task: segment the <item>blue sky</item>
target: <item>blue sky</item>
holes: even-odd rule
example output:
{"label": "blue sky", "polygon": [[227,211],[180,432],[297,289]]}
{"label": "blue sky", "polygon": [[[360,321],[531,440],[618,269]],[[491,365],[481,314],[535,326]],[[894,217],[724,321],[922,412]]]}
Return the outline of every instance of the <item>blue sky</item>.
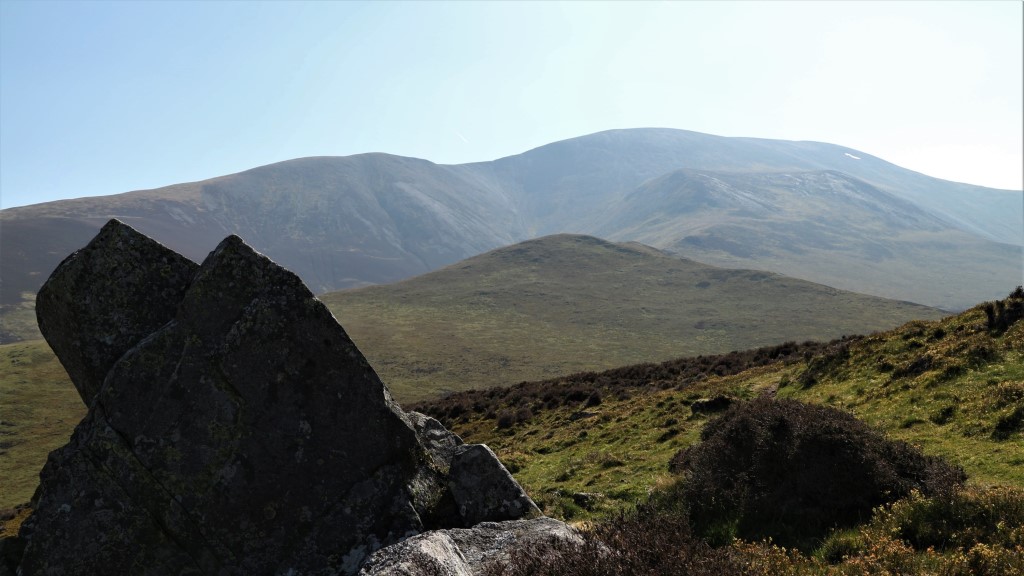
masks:
{"label": "blue sky", "polygon": [[1001,188],[1022,189],[1023,121],[1022,2],[599,2],[410,2],[35,2],[0,0],[0,206],[9,207],[64,198],[117,193],[209,178],[296,157],[381,151],[447,163],[492,160],[554,141],[608,129],[649,126],[679,128],[722,135],[822,141],[849,146],[932,176]]}

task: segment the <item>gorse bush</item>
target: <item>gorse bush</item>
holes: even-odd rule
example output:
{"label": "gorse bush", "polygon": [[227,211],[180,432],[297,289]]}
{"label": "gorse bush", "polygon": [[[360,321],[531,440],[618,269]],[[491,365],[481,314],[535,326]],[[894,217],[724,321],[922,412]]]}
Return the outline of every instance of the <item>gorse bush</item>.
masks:
{"label": "gorse bush", "polygon": [[696,534],[715,543],[725,543],[736,537],[752,540],[770,538],[780,544],[810,550],[833,528],[853,526],[870,518],[873,508],[919,491],[927,495],[952,493],[967,478],[962,470],[934,457],[927,457],[905,443],[889,440],[846,412],[831,408],[792,401],[762,398],[734,406],[704,427],[701,443],[679,452],[672,460],[671,470],[684,475],[680,494]]}

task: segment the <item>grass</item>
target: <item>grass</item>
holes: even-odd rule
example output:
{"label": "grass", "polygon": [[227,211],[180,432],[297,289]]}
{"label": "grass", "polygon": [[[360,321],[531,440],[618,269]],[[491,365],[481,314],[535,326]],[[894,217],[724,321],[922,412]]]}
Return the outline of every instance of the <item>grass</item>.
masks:
{"label": "grass", "polygon": [[325,294],[321,296],[400,401],[413,401],[461,390],[505,386],[521,381],[545,379],[568,373],[608,369],[631,364],[753,348],[790,340],[829,340],[844,335],[886,329],[912,319],[941,317],[944,313],[931,308],[840,291],[828,287],[764,272],[721,269],[677,258],[638,244],[614,244],[586,236],[556,235],[503,248],[398,284]]}
{"label": "grass", "polygon": [[2,319],[2,328],[0,328],[0,344],[18,341],[42,339],[37,325],[35,313],[35,294],[30,292],[23,292],[19,304],[0,305],[0,319]]}
{"label": "grass", "polygon": [[75,426],[85,414],[85,407],[62,367],[44,341],[0,345],[0,435],[0,509],[10,508],[28,501],[38,484],[38,475],[49,452],[66,444]]}
{"label": "grass", "polygon": [[[704,375],[630,382],[630,388],[616,387],[615,373],[594,373],[547,383],[551,395],[572,393],[578,400],[548,408],[542,398],[514,391],[465,393],[413,406],[437,416],[468,441],[487,443],[512,470],[548,514],[574,520],[588,520],[627,508],[668,479],[668,461],[676,451],[695,442],[708,416],[691,409],[697,399],[721,396],[748,398],[765,393],[843,408],[890,436],[918,446],[927,454],[941,456],[965,468],[973,485],[1024,486],[1024,436],[1019,426],[999,440],[999,423],[1009,421],[1024,403],[1024,322],[1018,322],[1002,335],[988,331],[982,306],[936,321],[915,321],[895,329],[862,338],[836,342],[798,361],[782,360],[720,377],[710,370]],[[496,425],[500,412],[528,406],[531,417],[504,427]],[[603,493],[591,510],[580,507],[573,498],[576,493]],[[588,407],[586,398],[595,390],[602,391],[600,405]],[[928,368],[919,370],[923,356],[932,359]],[[465,411],[451,417],[455,405],[466,406]]]}
{"label": "grass", "polygon": [[994,437],[998,423],[1024,405],[1024,325],[1018,322],[1005,334],[995,337],[987,331],[982,307],[976,307],[964,313],[933,322],[914,322],[895,330],[869,337],[851,349],[850,357],[835,370],[810,387],[794,385],[781,388],[779,395],[845,408],[870,424],[886,431],[890,436],[921,446],[926,452],[945,457],[964,466],[976,481],[1007,483],[1024,486],[1024,446],[1021,442],[1020,428],[1003,441]]}
{"label": "grass", "polygon": [[[648,367],[580,374],[539,384],[537,397],[504,399],[505,389],[469,394],[467,413],[450,419],[447,412],[437,414],[468,441],[489,444],[549,514],[570,519],[589,519],[632,505],[668,477],[667,463],[676,451],[695,442],[709,415],[691,410],[694,401],[721,395],[745,399],[771,390],[782,396],[844,408],[893,437],[921,446],[927,454],[942,455],[964,467],[974,483],[1024,486],[1024,448],[1019,431],[1002,442],[991,437],[1001,419],[1010,415],[1024,402],[1024,323],[1018,322],[1002,336],[988,333],[981,306],[937,321],[916,321],[889,331],[845,342],[849,355],[817,375],[814,385],[801,385],[809,367],[822,365],[820,358],[833,357],[844,342],[834,342],[830,346],[792,347],[784,361],[770,359],[775,352],[734,360],[729,357],[706,357],[700,362]],[[28,501],[47,453],[66,441],[85,408],[46,344],[38,341],[0,346],[3,411],[0,509]],[[917,374],[894,378],[892,374],[925,356],[934,358],[932,367]],[[436,399],[415,407],[430,412],[440,410],[441,401]],[[497,421],[503,410],[512,415],[510,427],[500,428]],[[602,391],[599,404],[587,406],[593,390]],[[545,390],[555,399],[557,406],[547,407]],[[444,400],[451,403],[462,397],[455,393]]]}

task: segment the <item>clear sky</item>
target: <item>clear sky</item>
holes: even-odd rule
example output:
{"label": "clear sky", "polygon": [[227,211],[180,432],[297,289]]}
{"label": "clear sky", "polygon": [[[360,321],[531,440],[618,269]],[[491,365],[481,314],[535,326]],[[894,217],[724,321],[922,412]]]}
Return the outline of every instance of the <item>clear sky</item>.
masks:
{"label": "clear sky", "polygon": [[491,160],[555,141],[613,128],[672,127],[721,135],[823,141],[851,147],[932,176],[1000,188],[1021,190],[1024,123],[1022,2],[579,2],[377,2],[71,2],[0,0],[0,206],[9,207],[63,198],[116,193],[209,178],[295,157],[380,151],[449,163]]}

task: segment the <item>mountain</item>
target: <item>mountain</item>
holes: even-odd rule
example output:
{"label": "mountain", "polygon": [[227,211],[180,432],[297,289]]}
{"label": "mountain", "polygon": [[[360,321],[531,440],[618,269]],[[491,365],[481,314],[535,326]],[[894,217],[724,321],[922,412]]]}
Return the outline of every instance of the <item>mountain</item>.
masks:
{"label": "mountain", "polygon": [[861,295],[762,271],[723,269],[672,256],[638,243],[617,244],[582,235],[546,236],[476,256],[440,270],[394,284],[329,293],[321,297],[400,400],[425,398],[454,390],[489,387],[640,362],[656,362],[683,355],[716,354],[786,341],[827,340],[843,335],[887,329],[907,320],[939,318],[941,311],[913,304]]}
{"label": "mountain", "polygon": [[680,170],[647,181],[620,201],[611,204],[595,233],[608,238],[636,240],[715,265],[770,270],[835,286],[851,287],[859,292],[894,297],[914,293],[914,300],[959,309],[971,304],[962,295],[974,293],[978,286],[1010,286],[1020,278],[1021,247],[989,241],[950,226],[940,216],[896,195],[839,171],[771,172],[723,172]]}
{"label": "mountain", "polygon": [[490,162],[463,165],[465,169],[484,175],[522,198],[537,235],[563,231],[588,232],[606,204],[623,198],[645,181],[679,169],[731,172],[793,172],[829,170],[842,172],[916,204],[940,217],[946,224],[997,243],[1024,244],[1021,191],[1013,192],[945,181],[907,170],[858,150],[827,143],[716,136],[689,131],[657,128],[610,130],[546,145],[524,153]]}
{"label": "mountain", "polygon": [[[998,296],[1021,281],[1022,194],[943,181],[897,167],[859,151],[831,144],[723,137],[670,129],[634,129],[603,132],[555,143],[496,161],[449,166],[384,154],[295,159],[209,180],[108,196],[45,203],[0,211],[0,311],[4,318],[0,342],[35,336],[31,312],[32,296],[61,258],[86,243],[106,220],[116,217],[194,260],[201,260],[226,234],[239,234],[257,249],[298,274],[316,292],[390,282],[424,273],[491,249],[546,234],[568,232],[599,235],[618,240],[636,240],[720,263],[784,271],[841,288],[952,309]],[[679,207],[668,207],[677,233],[663,226],[654,234],[642,226],[654,216],[643,204],[653,195],[668,199],[678,171],[732,173],[730,183],[752,197],[768,192],[756,187],[767,181],[792,188],[790,196],[778,196],[765,207],[783,211],[767,218],[776,224],[800,216],[803,229],[850,241],[815,246],[816,234],[804,238],[790,233],[789,246],[764,262],[711,248],[723,235],[747,252],[761,245],[766,225],[753,219],[731,222],[731,227],[691,234],[690,230],[710,217],[708,210],[690,215]],[[827,220],[799,208],[823,174],[845,180],[849,186],[876,189],[874,209]],[[877,239],[886,250],[879,253],[869,236],[873,217],[891,212],[915,215],[896,235]],[[804,261],[797,250],[812,247],[819,257]],[[788,184],[773,176],[782,173],[798,178]],[[970,276],[970,281],[945,282],[956,275]],[[873,259],[880,253],[886,256],[884,266]],[[617,216],[619,211],[635,216],[630,220]],[[803,179],[802,172],[820,176]]]}

